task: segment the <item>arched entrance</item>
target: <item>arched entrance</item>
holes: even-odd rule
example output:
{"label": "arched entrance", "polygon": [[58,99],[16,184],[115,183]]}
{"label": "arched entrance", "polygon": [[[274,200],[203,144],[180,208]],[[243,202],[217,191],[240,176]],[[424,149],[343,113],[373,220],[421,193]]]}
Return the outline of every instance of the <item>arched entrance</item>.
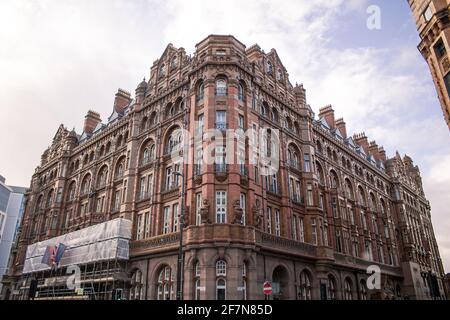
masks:
{"label": "arched entrance", "polygon": [[289,291],[288,287],[289,281],[289,276],[287,271],[285,267],[281,266],[277,266],[274,270],[272,275],[272,279],[273,299],[276,300],[285,300],[289,299]]}

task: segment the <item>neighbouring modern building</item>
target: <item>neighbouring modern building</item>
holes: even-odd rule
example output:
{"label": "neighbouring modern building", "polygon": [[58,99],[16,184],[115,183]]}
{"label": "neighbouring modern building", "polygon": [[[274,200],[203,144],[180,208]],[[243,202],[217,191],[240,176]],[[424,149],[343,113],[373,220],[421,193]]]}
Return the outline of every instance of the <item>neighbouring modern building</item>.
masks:
{"label": "neighbouring modern building", "polygon": [[[8,266],[10,254],[15,241],[23,213],[24,208],[23,205],[26,188],[11,186],[6,185],[6,181],[4,177],[0,175],[0,280],[8,270]],[[2,284],[0,281],[0,296],[2,292]]]}
{"label": "neighbouring modern building", "polygon": [[418,48],[429,66],[436,88],[446,123],[450,127],[450,62],[448,54],[450,50],[450,4],[449,0],[407,0],[410,6],[414,17],[421,40]]}
{"label": "neighbouring modern building", "polygon": [[[104,122],[94,110],[87,113],[83,130],[80,134],[60,126],[32,178],[17,248],[14,252],[13,265],[5,282],[11,287],[11,299],[77,298],[82,299],[174,299],[177,291],[177,264],[182,233],[182,278],[184,299],[264,299],[263,284],[268,280],[274,289],[269,299],[441,299],[445,297],[443,283],[444,272],[431,221],[430,204],[425,196],[419,170],[409,156],[387,156],[383,148],[362,133],[350,135],[342,118],[336,119],[332,106],[322,107],[316,115],[308,104],[303,86],[291,84],[288,73],[275,50],[265,53],[257,44],[247,48],[233,36],[211,35],[197,44],[193,56],[170,44],[151,68],[148,80],[138,84],[134,96],[120,88],[115,95],[112,114]],[[59,268],[51,270],[42,258],[48,248],[60,244],[68,246]],[[67,269],[74,264],[79,267],[81,288],[68,290],[66,286]],[[377,271],[374,278],[369,278],[368,269]],[[279,156],[279,163],[264,161]],[[372,287],[372,279],[379,279],[379,286]],[[90,255],[91,244],[100,248]]]}

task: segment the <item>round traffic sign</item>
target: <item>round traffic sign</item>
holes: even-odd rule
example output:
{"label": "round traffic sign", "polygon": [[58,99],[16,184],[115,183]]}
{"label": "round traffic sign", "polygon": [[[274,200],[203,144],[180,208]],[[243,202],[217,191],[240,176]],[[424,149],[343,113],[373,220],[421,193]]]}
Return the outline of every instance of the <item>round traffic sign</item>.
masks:
{"label": "round traffic sign", "polygon": [[272,286],[270,282],[268,281],[266,281],[263,286],[263,291],[265,295],[271,295],[272,293]]}

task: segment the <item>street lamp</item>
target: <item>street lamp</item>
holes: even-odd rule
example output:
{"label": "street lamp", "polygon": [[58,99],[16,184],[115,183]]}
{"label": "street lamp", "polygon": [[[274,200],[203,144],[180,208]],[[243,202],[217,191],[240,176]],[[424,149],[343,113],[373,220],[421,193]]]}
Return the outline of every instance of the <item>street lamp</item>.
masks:
{"label": "street lamp", "polygon": [[184,174],[178,172],[174,172],[174,175],[182,177],[182,189],[180,211],[179,223],[180,233],[179,250],[178,254],[177,277],[177,287],[176,300],[182,300],[183,294],[183,285],[182,281],[184,265],[183,244],[183,240],[184,218],[184,208],[185,186],[185,179]]}

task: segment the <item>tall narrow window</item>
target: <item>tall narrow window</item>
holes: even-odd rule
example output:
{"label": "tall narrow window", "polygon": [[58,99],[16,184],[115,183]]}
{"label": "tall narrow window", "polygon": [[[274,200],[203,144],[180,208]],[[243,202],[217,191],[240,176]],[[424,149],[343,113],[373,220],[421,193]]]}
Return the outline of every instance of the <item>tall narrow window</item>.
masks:
{"label": "tall narrow window", "polygon": [[240,207],[242,210],[242,215],[241,224],[245,226],[246,224],[246,194],[242,193],[240,195]]}
{"label": "tall narrow window", "polygon": [[163,220],[163,234],[168,234],[170,229],[170,207],[166,206],[168,207],[164,207]]}
{"label": "tall narrow window", "polygon": [[281,236],[280,218],[280,210],[276,209],[275,210],[275,235],[277,236]]}
{"label": "tall narrow window", "polygon": [[301,242],[305,242],[304,222],[303,218],[299,218],[299,241]]}
{"label": "tall narrow window", "polygon": [[227,215],[226,207],[227,203],[226,198],[226,191],[217,191],[216,194],[216,223],[226,223],[226,213]]}
{"label": "tall narrow window", "polygon": [[308,184],[307,187],[307,192],[308,206],[312,206],[314,205],[313,194],[313,189],[312,184]]}
{"label": "tall narrow window", "polygon": [[166,168],[166,190],[168,190],[172,188],[172,178],[173,170],[171,166]]}
{"label": "tall narrow window", "polygon": [[220,146],[220,145],[215,147],[215,156],[216,172],[226,172],[226,150],[225,146]]}
{"label": "tall narrow window", "polygon": [[294,215],[293,214],[292,221],[292,228],[293,238],[294,240],[298,240],[297,222],[297,217]]}
{"label": "tall narrow window", "polygon": [[242,295],[242,300],[247,300],[247,264],[244,260],[242,268],[242,281],[240,291],[241,289]]}
{"label": "tall narrow window", "polygon": [[172,232],[178,232],[179,222],[179,215],[178,204],[174,204],[172,210]]}
{"label": "tall narrow window", "polygon": [[239,114],[238,119],[238,128],[244,130],[245,130],[244,125],[244,116]]}
{"label": "tall narrow window", "polygon": [[313,245],[317,245],[317,225],[316,218],[312,218],[311,221],[311,241]]}
{"label": "tall narrow window", "polygon": [[226,111],[216,111],[216,129],[221,130],[226,130],[227,126],[226,125]]}
{"label": "tall narrow window", "polygon": [[271,234],[272,232],[272,211],[271,207],[267,207],[267,219],[266,217],[267,223],[267,232]]}
{"label": "tall narrow window", "polygon": [[305,153],[304,156],[304,164],[305,172],[311,172],[311,168],[310,155],[307,153]]}
{"label": "tall narrow window", "polygon": [[202,221],[201,220],[201,213],[202,199],[202,195],[201,193],[197,193],[196,196],[196,226],[201,225]]}
{"label": "tall narrow window", "polygon": [[144,228],[144,238],[149,238],[151,234],[151,232],[152,216],[150,211],[148,211],[145,213]]}

